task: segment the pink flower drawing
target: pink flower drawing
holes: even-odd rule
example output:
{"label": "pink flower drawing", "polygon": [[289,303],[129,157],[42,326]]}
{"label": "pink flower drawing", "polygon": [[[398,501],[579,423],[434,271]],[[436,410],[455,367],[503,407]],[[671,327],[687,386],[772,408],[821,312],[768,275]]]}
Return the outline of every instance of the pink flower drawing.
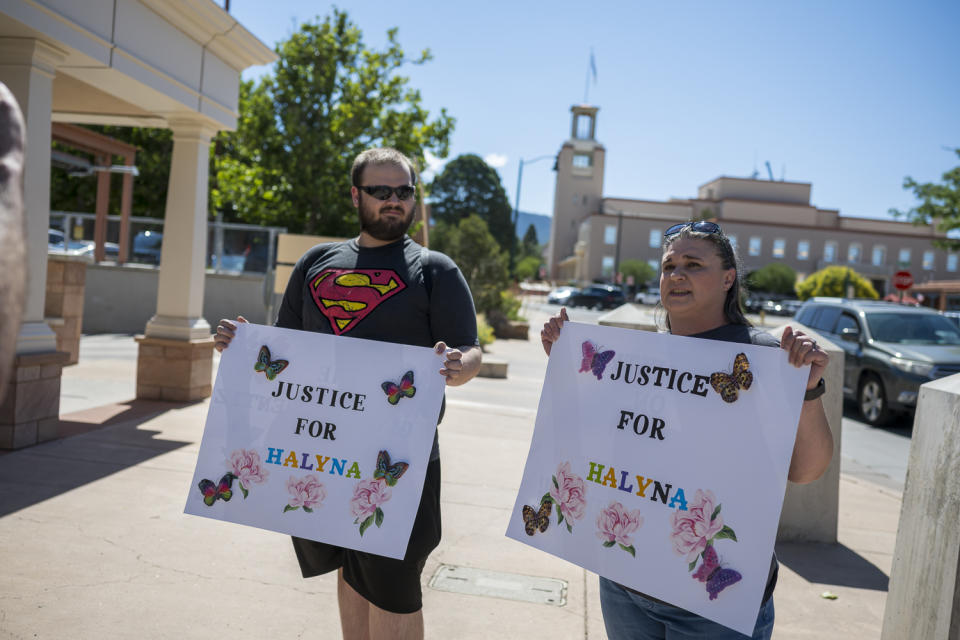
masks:
{"label": "pink flower drawing", "polygon": [[264,482],[268,476],[268,472],[262,465],[259,453],[254,450],[238,449],[231,454],[228,460],[228,466],[232,475],[239,480],[239,485],[245,499],[248,495],[250,485]]}
{"label": "pink flower drawing", "polygon": [[564,523],[564,519],[568,520],[566,524],[568,531],[572,532],[571,522],[583,518],[586,504],[584,479],[572,473],[569,461],[558,465],[556,475],[552,478],[553,486],[549,492],[550,499],[557,505],[558,519],[558,524]]}
{"label": "pink flower drawing", "polygon": [[326,499],[326,490],[317,475],[309,474],[298,478],[292,475],[287,480],[287,489],[291,497],[283,512],[301,508],[309,514]]}
{"label": "pink flower drawing", "polygon": [[612,502],[601,511],[597,518],[597,537],[603,540],[603,546],[611,548],[615,544],[635,557],[635,552],[630,535],[639,529],[644,520],[640,515],[640,510],[627,510],[620,502]]}
{"label": "pink flower drawing", "polygon": [[704,550],[709,542],[725,528],[715,494],[709,490],[705,491],[698,489],[693,500],[689,504],[688,509],[684,511],[677,509],[671,516],[671,539],[675,553],[679,555],[685,555],[688,562],[693,562]]}
{"label": "pink flower drawing", "polygon": [[359,525],[360,536],[373,524],[381,526],[384,518],[384,514],[380,506],[392,498],[392,491],[382,479],[375,478],[367,480],[362,480],[355,485],[353,495],[350,503],[351,513],[355,518],[354,523]]}

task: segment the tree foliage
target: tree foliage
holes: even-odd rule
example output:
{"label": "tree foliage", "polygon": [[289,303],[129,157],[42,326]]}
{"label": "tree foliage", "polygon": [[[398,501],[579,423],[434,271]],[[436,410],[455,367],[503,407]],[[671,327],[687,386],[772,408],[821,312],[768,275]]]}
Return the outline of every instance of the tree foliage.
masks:
{"label": "tree foliage", "polygon": [[408,86],[409,79],[398,72],[406,63],[423,64],[432,58],[428,49],[410,60],[397,41],[397,29],[389,29],[383,51],[366,46],[360,29],[350,21],[346,12],[336,9],[326,18],[302,25],[299,31],[277,46],[278,60],[274,74],[241,86],[238,130],[217,137],[223,152],[215,157],[216,186],[212,194],[215,207],[228,213],[228,218],[249,222],[282,225],[294,232],[340,236],[354,235],[360,227],[349,197],[351,162],[363,150],[377,146],[391,146],[415,159],[423,166],[425,149],[440,157],[446,157],[454,121],[443,109],[433,120],[421,103],[420,92]]}
{"label": "tree foliage", "polygon": [[879,299],[878,294],[872,285],[870,281],[848,267],[838,266],[832,266],[813,273],[800,283],[796,285],[796,292],[799,299],[805,300],[815,296],[827,296],[842,297],[846,296],[846,284],[852,284],[854,288],[854,297],[858,298]]}
{"label": "tree foliage", "polygon": [[431,218],[439,222],[456,224],[474,214],[484,221],[501,250],[508,252],[516,241],[512,220],[512,210],[498,173],[476,154],[463,154],[450,161],[430,185]]}
{"label": "tree foliage", "polygon": [[796,271],[784,263],[774,262],[766,265],[747,275],[747,286],[749,290],[758,291],[787,296],[793,296],[795,292],[796,278]]}
{"label": "tree foliage", "polygon": [[[941,183],[919,183],[909,176],[904,179],[903,188],[913,191],[915,195],[922,203],[906,212],[893,209],[889,211],[896,216],[906,218],[915,225],[920,226],[934,225],[937,231],[944,233],[960,229],[960,165],[943,174]],[[960,250],[960,236],[933,239],[933,245],[939,248],[953,251]],[[960,148],[956,148],[955,152],[960,159]]]}
{"label": "tree foliage", "polygon": [[499,309],[502,305],[501,292],[509,286],[508,261],[507,255],[501,250],[487,227],[486,222],[474,213],[456,223],[440,222],[431,230],[431,247],[448,255],[455,260],[470,287],[477,311],[484,313]]}
{"label": "tree foliage", "polygon": [[620,262],[619,268],[621,273],[623,273],[626,281],[626,277],[633,275],[635,286],[642,287],[657,276],[657,271],[648,263],[642,260],[628,259]]}
{"label": "tree foliage", "polygon": [[515,275],[518,280],[535,280],[539,279],[539,272],[542,261],[540,257],[536,256],[525,256],[518,261],[515,268]]}
{"label": "tree foliage", "polygon": [[520,249],[520,255],[527,257],[540,257],[541,253],[541,249],[535,225],[531,223],[526,230],[522,239]]}

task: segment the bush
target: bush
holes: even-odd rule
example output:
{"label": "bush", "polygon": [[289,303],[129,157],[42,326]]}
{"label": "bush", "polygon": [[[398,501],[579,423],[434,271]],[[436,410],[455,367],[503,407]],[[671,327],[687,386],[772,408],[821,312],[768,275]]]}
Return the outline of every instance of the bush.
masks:
{"label": "bush", "polygon": [[813,273],[803,281],[796,286],[797,297],[802,300],[817,296],[846,297],[845,285],[848,282],[854,286],[854,298],[878,299],[879,295],[867,279],[848,267],[832,266]]}
{"label": "bush", "polygon": [[478,337],[480,345],[482,351],[485,351],[486,347],[495,341],[494,330],[489,324],[488,325],[482,316],[478,316],[477,321]]}
{"label": "bush", "polygon": [[515,268],[516,277],[521,280],[534,280],[538,279],[540,266],[543,263],[539,257],[529,256],[520,259]]}
{"label": "bush", "polygon": [[749,290],[789,296],[793,296],[795,292],[796,280],[796,272],[787,265],[777,262],[768,264],[749,274],[746,279],[746,285]]}

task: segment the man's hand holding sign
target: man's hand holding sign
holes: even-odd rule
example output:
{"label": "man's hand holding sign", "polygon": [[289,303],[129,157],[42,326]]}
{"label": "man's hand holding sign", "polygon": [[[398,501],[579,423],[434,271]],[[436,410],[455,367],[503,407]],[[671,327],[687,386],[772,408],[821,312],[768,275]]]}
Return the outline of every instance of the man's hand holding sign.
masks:
{"label": "man's hand holding sign", "polygon": [[739,308],[739,281],[735,253],[717,225],[708,221],[676,225],[665,233],[660,287],[669,335],[569,323],[564,309],[545,324],[540,338],[550,359],[527,465],[507,535],[601,574],[601,601],[608,638],[671,638],[674,632],[714,638],[769,638],[773,628],[772,594],[777,568],[771,558],[786,482],[809,482],[822,475],[832,456],[832,439],[819,398],[827,356],[807,335],[787,330],[779,341],[750,327]]}

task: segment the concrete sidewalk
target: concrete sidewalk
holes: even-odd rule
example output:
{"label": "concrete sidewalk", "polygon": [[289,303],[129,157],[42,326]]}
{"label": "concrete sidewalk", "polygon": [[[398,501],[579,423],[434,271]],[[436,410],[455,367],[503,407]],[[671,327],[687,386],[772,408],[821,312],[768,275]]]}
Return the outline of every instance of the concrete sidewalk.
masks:
{"label": "concrete sidewalk", "polygon": [[[340,637],[334,576],[302,580],[287,536],[183,515],[208,403],[189,405],[132,401],[137,352],[131,336],[92,336],[83,339],[80,364],[64,370],[62,427],[63,439],[0,456],[0,638],[87,638]],[[506,380],[480,379],[448,391],[448,411],[439,435],[443,458],[443,541],[429,560],[423,576],[427,638],[604,638],[595,574],[504,537],[529,444],[546,361],[535,334],[543,318],[532,311],[532,341],[497,341],[490,352],[510,363]],[[782,566],[776,596],[776,639],[879,638],[901,498],[889,489],[841,475],[840,545],[777,545]],[[442,565],[564,580],[564,606],[442,591],[427,586]],[[508,577],[487,576],[486,585],[509,594],[517,585]],[[820,597],[827,590],[839,596],[834,601]]]}

